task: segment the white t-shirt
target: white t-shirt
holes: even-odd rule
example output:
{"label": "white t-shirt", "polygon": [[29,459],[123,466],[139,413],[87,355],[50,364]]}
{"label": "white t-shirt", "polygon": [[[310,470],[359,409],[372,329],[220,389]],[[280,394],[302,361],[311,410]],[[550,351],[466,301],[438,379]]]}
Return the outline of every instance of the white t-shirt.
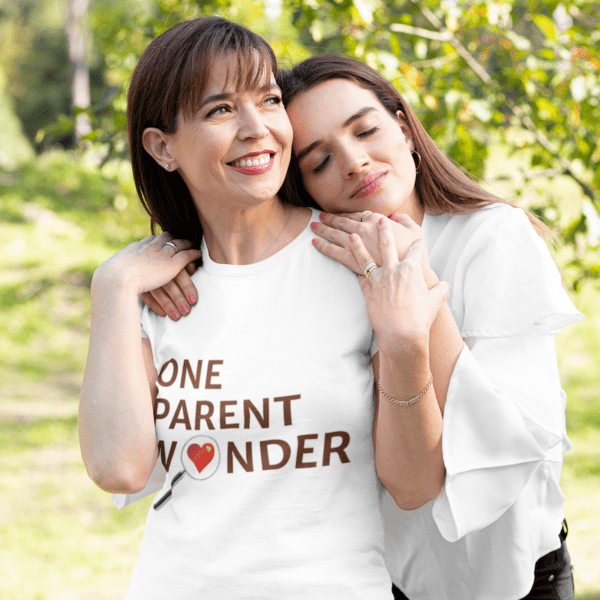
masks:
{"label": "white t-shirt", "polygon": [[[175,322],[159,317],[144,307],[141,318],[143,334],[149,338],[159,378],[155,415],[161,461],[169,472],[162,490],[157,494],[147,520],[142,547],[125,600],[274,600],[391,599],[391,581],[385,567],[381,504],[383,489],[376,475],[372,437],[374,402],[371,359],[376,347],[356,274],[314,250],[310,227],[279,253],[257,264],[238,266],[214,263],[203,243],[203,267],[193,276],[200,298],[190,315]],[[117,505],[136,499],[116,496]]]}
{"label": "white t-shirt", "polygon": [[411,600],[518,600],[527,594],[533,584],[535,560],[558,547],[564,497],[559,485],[563,453],[571,447],[565,428],[565,395],[559,383],[554,334],[558,329],[583,318],[570,301],[562,285],[560,275],[542,239],[536,233],[522,210],[499,204],[470,215],[426,215],[422,223],[431,265],[439,278],[452,284],[449,305],[465,342],[449,386],[443,422],[443,453],[447,473],[444,488],[437,499],[415,511],[401,511],[387,494],[383,502],[386,533],[386,559],[392,578]]}

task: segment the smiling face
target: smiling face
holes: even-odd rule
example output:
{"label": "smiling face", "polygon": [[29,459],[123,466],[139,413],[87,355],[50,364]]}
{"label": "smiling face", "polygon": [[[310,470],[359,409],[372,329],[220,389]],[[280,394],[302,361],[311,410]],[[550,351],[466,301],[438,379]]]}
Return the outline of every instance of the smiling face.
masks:
{"label": "smiling face", "polygon": [[331,79],[297,95],[287,107],[294,134],[293,150],[298,158],[303,181],[307,191],[324,210],[330,212],[353,212],[369,210],[387,215],[404,212],[417,219],[422,211],[415,189],[416,168],[411,153],[413,146],[409,130],[399,118],[390,114],[372,92],[347,79]]}
{"label": "smiling face", "polygon": [[235,81],[236,57],[221,56],[213,63],[208,81],[197,109],[190,116],[179,114],[177,131],[173,134],[164,134],[164,145],[161,149],[163,163],[170,163],[171,170],[177,169],[185,182],[199,211],[210,203],[220,207],[246,208],[271,199],[277,194],[289,165],[292,139],[291,125],[281,102],[281,94],[271,72],[260,79],[261,84],[246,90]]}

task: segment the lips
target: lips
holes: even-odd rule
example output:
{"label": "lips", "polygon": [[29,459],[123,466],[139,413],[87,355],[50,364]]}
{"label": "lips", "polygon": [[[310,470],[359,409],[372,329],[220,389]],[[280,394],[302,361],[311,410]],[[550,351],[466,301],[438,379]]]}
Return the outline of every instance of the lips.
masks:
{"label": "lips", "polygon": [[378,189],[382,184],[387,174],[384,170],[383,172],[374,173],[367,176],[362,179],[357,187],[355,188],[350,197],[363,198],[369,195]]}
{"label": "lips", "polygon": [[249,153],[231,162],[227,163],[232,169],[245,174],[254,175],[264,173],[270,170],[273,166],[274,152],[269,150],[255,152]]}

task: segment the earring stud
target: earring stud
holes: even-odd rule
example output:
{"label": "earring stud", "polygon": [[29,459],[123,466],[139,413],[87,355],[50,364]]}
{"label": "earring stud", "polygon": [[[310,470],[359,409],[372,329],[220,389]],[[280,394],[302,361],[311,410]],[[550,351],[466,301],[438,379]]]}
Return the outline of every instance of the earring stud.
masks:
{"label": "earring stud", "polygon": [[168,170],[170,169],[170,164],[165,164],[165,169]]}

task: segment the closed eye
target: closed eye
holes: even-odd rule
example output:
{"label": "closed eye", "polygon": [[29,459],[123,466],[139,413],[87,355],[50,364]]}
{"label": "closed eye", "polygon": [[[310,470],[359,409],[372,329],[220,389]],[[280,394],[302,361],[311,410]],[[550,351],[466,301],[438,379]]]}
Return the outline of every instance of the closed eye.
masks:
{"label": "closed eye", "polygon": [[359,137],[366,137],[371,135],[375,133],[380,128],[376,127],[373,127],[373,128],[361,133],[356,136]]}
{"label": "closed eye", "polygon": [[328,162],[330,157],[326,156],[322,162],[313,169],[313,173],[318,173],[325,168]]}

